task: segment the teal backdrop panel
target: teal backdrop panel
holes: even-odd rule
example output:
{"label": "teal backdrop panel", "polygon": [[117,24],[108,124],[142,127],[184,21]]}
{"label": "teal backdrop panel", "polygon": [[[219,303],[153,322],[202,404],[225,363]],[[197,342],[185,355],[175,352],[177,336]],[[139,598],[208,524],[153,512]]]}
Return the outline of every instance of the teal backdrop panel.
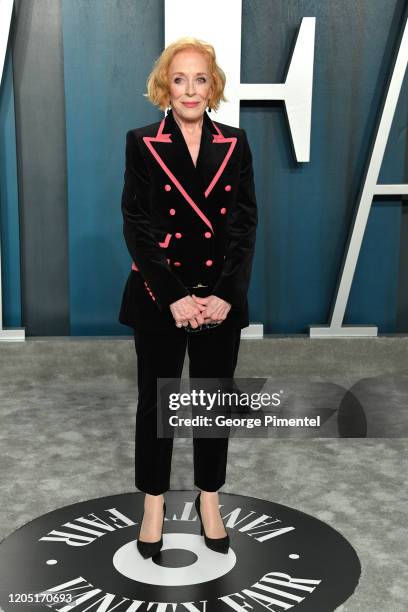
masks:
{"label": "teal backdrop panel", "polygon": [[120,205],[123,182],[125,155],[125,138],[127,130],[159,120],[162,114],[143,97],[146,87],[146,79],[153,61],[163,48],[163,2],[135,1],[66,0],[62,2],[66,109],[69,239],[70,306],[71,335],[106,335],[129,334],[131,329],[117,322],[122,291],[131,266],[131,260],[122,235],[122,218]]}
{"label": "teal backdrop panel", "polygon": [[9,43],[6,55],[2,82],[0,90],[0,223],[1,231],[0,235],[1,255],[2,287],[3,319],[3,327],[21,327],[21,293],[20,270],[20,248],[19,225],[18,193],[14,96],[12,55]]}
{"label": "teal backdrop panel", "polygon": [[[243,0],[241,81],[247,83],[284,83],[291,54],[302,17],[316,16],[316,31],[310,163],[297,163],[293,158],[287,124],[282,102],[242,102],[241,125],[246,128],[253,148],[257,191],[260,207],[260,219],[251,295],[251,319],[263,321],[268,333],[305,333],[309,324],[327,322],[359,189],[374,132],[375,121],[383,96],[406,6],[405,0],[365,0],[340,2],[333,0],[304,2],[297,0],[273,1]],[[401,199],[387,200],[375,199],[370,215],[345,316],[345,323],[378,323],[380,333],[394,333],[398,302],[405,291],[405,281],[399,277],[400,257]],[[380,182],[407,183],[407,114],[408,96],[406,75],[380,175]]]}
{"label": "teal backdrop panel", "polygon": [[[241,126],[246,129],[252,149],[259,210],[259,228],[250,297],[251,320],[264,322],[266,333],[307,333],[309,324],[327,323],[353,214],[373,135],[406,4],[400,0],[363,0],[355,1],[243,0],[241,81],[245,83],[283,83],[302,16],[316,16],[316,37],[310,163],[297,163],[293,157],[285,114],[282,102],[253,101],[241,103]],[[163,115],[145,100],[146,79],[164,44],[163,1],[82,1],[62,0],[65,79],[69,231],[70,314],[72,335],[127,334],[132,330],[119,324],[117,319],[123,287],[130,268],[130,258],[123,240],[120,202],[123,180],[126,130],[159,120]],[[378,324],[380,333],[394,333],[399,303],[406,290],[401,273],[402,240],[407,239],[401,231],[402,199],[376,199],[371,210],[344,322]],[[405,165],[407,142],[407,81],[406,77],[380,175],[380,182],[407,182]]]}

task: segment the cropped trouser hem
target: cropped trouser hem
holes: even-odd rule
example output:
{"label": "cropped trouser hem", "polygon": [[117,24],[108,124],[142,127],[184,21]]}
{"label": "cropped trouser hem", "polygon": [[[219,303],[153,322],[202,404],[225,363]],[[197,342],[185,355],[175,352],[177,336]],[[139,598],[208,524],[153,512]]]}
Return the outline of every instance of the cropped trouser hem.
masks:
{"label": "cropped trouser hem", "polygon": [[[173,442],[173,438],[157,437],[157,379],[161,378],[181,380],[186,348],[189,356],[189,379],[229,379],[233,377],[237,361],[241,330],[223,329],[221,327],[195,334],[188,334],[182,329],[175,329],[174,333],[161,335],[135,331],[134,336],[138,370],[138,388],[139,394],[136,418],[135,445],[135,483],[137,488],[152,495],[160,495],[169,489]],[[207,491],[216,491],[225,483],[229,437],[217,438],[193,437],[194,470],[194,483],[201,489]]]}
{"label": "cropped trouser hem", "polygon": [[166,486],[154,488],[148,485],[146,487],[143,483],[137,484],[139,483],[135,483],[136,488],[140,490],[141,492],[156,496],[161,495],[168,491],[170,488],[170,486]]}
{"label": "cropped trouser hem", "polygon": [[219,490],[225,483],[225,479],[224,482],[218,484],[214,487],[213,483],[208,485],[206,483],[202,483],[202,482],[199,483],[195,480],[194,485],[201,490],[208,492],[215,492]]}

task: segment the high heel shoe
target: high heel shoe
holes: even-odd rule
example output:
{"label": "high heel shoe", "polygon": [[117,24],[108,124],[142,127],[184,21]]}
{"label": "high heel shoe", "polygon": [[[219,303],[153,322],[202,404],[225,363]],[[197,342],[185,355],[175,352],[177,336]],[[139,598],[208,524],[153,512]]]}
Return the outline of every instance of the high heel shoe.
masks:
{"label": "high heel shoe", "polygon": [[142,556],[146,559],[154,556],[159,553],[163,545],[163,538],[162,540],[163,532],[163,528],[164,520],[166,512],[166,504],[164,501],[163,506],[163,520],[161,532],[161,536],[159,540],[154,542],[146,542],[139,539],[143,517],[140,523],[138,536],[137,543],[137,547]]}
{"label": "high heel shoe", "polygon": [[201,516],[200,505],[200,497],[201,493],[199,493],[195,500],[195,507],[201,524],[200,533],[202,535],[204,535],[204,540],[207,547],[216,552],[226,554],[228,553],[230,540],[228,534],[221,538],[209,538],[205,533]]}

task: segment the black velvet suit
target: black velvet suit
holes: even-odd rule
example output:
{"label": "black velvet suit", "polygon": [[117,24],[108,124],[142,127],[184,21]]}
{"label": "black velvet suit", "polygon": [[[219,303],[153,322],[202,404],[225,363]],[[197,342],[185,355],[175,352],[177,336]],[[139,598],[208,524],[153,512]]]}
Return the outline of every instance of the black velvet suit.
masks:
{"label": "black velvet suit", "polygon": [[[162,121],[141,128],[128,131],[126,137],[126,164],[122,202],[124,236],[133,263],[124,291],[119,318],[121,323],[133,327],[137,357],[138,399],[135,442],[135,486],[145,492],[157,496],[170,488],[170,479],[173,438],[157,438],[157,379],[162,378],[180,379],[187,348],[189,356],[189,378],[230,378],[234,375],[240,342],[241,329],[249,325],[247,294],[254,252],[257,215],[251,153],[244,130],[213,122],[205,112],[197,167],[193,162],[182,133],[171,112]],[[215,294],[233,305],[225,321],[215,328],[192,333],[176,327],[169,307],[172,302],[192,293],[202,296]],[[194,438],[194,484],[203,490],[216,491],[225,483],[228,445],[228,437]]]}
{"label": "black velvet suit", "polygon": [[233,305],[222,327],[240,329],[249,325],[247,295],[254,252],[257,221],[257,211],[251,153],[244,130],[213,121],[205,112],[198,160],[195,167],[181,131],[170,110],[162,121],[128,131],[126,135],[126,165],[122,198],[123,227],[125,240],[133,262],[124,290],[119,317],[120,322],[137,330],[168,331],[176,326],[168,305],[184,296],[194,293],[201,296],[215,294]]}

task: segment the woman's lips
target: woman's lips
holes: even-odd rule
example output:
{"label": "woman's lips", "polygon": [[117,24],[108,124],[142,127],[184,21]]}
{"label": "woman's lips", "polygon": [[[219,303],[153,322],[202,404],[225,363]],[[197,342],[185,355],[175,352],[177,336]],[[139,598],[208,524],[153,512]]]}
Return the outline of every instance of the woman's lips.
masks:
{"label": "woman's lips", "polygon": [[185,107],[190,107],[192,108],[198,105],[198,102],[183,102],[183,105],[187,106]]}

